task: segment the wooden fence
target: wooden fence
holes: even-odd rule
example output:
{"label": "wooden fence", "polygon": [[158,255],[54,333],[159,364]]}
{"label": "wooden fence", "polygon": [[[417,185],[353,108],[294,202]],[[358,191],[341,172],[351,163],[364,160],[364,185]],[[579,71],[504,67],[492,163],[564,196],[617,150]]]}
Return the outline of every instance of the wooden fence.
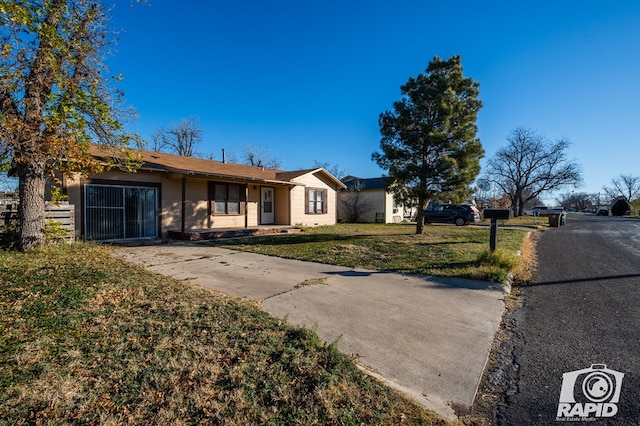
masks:
{"label": "wooden fence", "polygon": [[[45,207],[45,221],[49,234],[55,234],[54,239],[71,242],[75,241],[75,212],[74,205],[66,204],[55,205],[48,202]],[[7,229],[16,224],[18,220],[17,204],[11,204],[7,205],[0,205],[0,234],[5,233]]]}

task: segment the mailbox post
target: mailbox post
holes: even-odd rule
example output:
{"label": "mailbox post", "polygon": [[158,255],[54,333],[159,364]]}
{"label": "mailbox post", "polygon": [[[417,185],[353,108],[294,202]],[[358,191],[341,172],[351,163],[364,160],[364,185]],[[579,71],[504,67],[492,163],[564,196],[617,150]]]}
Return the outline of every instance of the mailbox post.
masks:
{"label": "mailbox post", "polygon": [[485,219],[486,218],[491,219],[490,232],[490,249],[492,252],[496,250],[497,234],[497,220],[500,219],[504,220],[509,219],[510,215],[510,209],[485,209],[483,213]]}

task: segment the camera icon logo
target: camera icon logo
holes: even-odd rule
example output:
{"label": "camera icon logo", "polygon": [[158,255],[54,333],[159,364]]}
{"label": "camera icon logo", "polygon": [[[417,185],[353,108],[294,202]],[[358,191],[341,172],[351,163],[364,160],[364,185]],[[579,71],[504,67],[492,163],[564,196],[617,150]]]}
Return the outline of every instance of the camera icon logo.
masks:
{"label": "camera icon logo", "polygon": [[618,412],[617,404],[620,397],[624,373],[609,369],[603,364],[593,364],[588,368],[564,373],[558,407],[557,417],[564,419],[574,417],[612,417]]}

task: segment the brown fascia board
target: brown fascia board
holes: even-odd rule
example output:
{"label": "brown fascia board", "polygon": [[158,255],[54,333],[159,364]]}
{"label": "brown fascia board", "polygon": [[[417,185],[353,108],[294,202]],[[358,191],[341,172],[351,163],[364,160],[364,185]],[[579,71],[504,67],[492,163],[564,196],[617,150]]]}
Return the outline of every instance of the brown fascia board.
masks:
{"label": "brown fascia board", "polygon": [[294,186],[299,185],[293,182],[285,181],[274,179],[269,179],[257,177],[239,175],[196,171],[193,170],[169,167],[160,168],[156,167],[144,167],[149,163],[145,163],[140,169],[140,170],[168,172],[173,173],[182,174],[188,176],[207,178],[215,178],[227,180],[240,180],[244,182],[267,183],[272,184]]}

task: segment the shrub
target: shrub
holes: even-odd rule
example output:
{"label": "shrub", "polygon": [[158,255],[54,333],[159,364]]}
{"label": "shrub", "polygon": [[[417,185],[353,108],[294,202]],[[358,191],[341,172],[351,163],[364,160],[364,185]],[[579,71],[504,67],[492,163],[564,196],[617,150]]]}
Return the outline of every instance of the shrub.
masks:
{"label": "shrub", "polygon": [[478,260],[480,267],[484,273],[484,279],[489,281],[505,283],[508,279],[509,272],[513,271],[520,263],[518,256],[514,253],[502,249],[498,249],[492,252],[487,250],[483,252],[478,256]]}
{"label": "shrub", "polygon": [[67,231],[60,222],[55,221],[50,219],[45,225],[45,237],[48,243],[53,243],[64,242],[67,235]]}
{"label": "shrub", "polygon": [[611,209],[611,212],[613,216],[622,216],[626,214],[630,211],[631,207],[629,203],[626,199],[622,198],[619,198],[613,205]]}
{"label": "shrub", "polygon": [[9,225],[4,227],[0,232],[0,250],[12,250],[16,249],[18,241],[19,229],[16,223]]}

